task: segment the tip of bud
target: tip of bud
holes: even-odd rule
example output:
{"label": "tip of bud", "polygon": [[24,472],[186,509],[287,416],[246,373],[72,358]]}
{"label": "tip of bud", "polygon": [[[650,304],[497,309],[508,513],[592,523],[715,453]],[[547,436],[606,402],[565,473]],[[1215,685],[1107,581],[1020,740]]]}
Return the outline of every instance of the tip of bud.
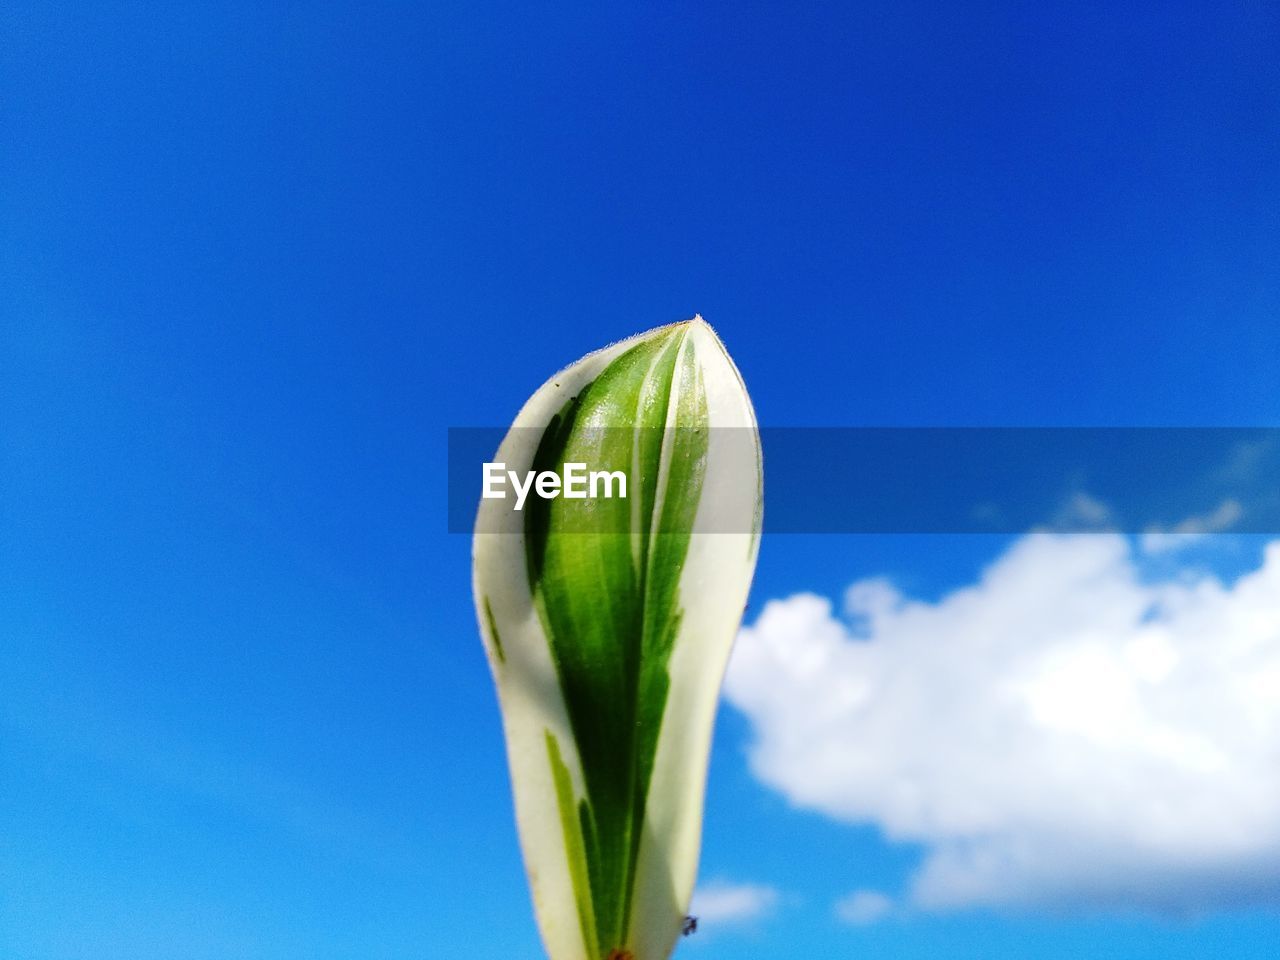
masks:
{"label": "tip of bud", "polygon": [[682,325],[698,330],[709,336],[710,342],[716,345],[723,352],[727,353],[723,344],[719,336],[713,327],[704,319],[700,313],[696,313],[690,320],[684,321]]}

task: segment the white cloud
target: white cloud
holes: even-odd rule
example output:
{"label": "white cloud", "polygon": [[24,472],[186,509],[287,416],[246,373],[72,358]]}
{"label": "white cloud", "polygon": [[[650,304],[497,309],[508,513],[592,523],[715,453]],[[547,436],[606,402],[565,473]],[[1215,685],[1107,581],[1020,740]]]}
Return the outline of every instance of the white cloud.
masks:
{"label": "white cloud", "polygon": [[1188,518],[1177,525],[1170,531],[1151,529],[1143,535],[1141,543],[1144,551],[1152,554],[1165,553],[1181,549],[1200,540],[1207,535],[1227,531],[1243,517],[1243,509],[1237,500],[1226,499],[1215,510],[1202,516]]}
{"label": "white cloud", "polygon": [[760,919],[773,909],[779,898],[777,890],[769,886],[749,883],[735,884],[722,881],[714,881],[704,887],[700,887],[695,891],[690,909],[691,914],[697,917],[700,927],[729,925]]}
{"label": "white cloud", "polygon": [[837,901],[835,911],[837,918],[846,923],[857,926],[872,925],[885,917],[893,910],[893,901],[886,895],[878,891],[864,889],[855,891]]}
{"label": "white cloud", "polygon": [[743,630],[726,679],[726,696],[753,724],[749,760],[755,775],[799,805],[850,823],[876,823],[891,839],[921,843],[927,852],[908,893],[911,902],[925,909],[987,904],[1195,911],[1239,904],[1280,903],[1280,542],[1270,545],[1260,568],[1229,586],[1187,569],[1165,582],[1144,582],[1131,540],[1115,534],[1057,535],[1038,533],[1021,538],[971,585],[932,603],[910,600],[883,579],[858,582],[847,593],[845,617],[836,616],[827,599],[805,593],[767,604],[757,621]]}
{"label": "white cloud", "polygon": [[1273,433],[1256,440],[1239,442],[1232,450],[1226,462],[1217,472],[1217,479],[1222,482],[1235,483],[1253,483],[1267,476],[1267,469],[1274,466],[1274,458],[1278,452],[1277,437]]}
{"label": "white cloud", "polygon": [[1104,502],[1083,491],[1077,491],[1070,495],[1060,507],[1052,522],[1055,528],[1079,531],[1104,529],[1111,525],[1113,521],[1111,510]]}

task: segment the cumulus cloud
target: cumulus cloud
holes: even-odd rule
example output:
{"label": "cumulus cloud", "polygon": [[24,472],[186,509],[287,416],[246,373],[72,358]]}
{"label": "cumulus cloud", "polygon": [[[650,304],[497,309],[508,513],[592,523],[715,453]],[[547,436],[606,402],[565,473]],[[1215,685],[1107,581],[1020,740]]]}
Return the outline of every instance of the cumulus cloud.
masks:
{"label": "cumulus cloud", "polygon": [[846,923],[857,926],[865,926],[873,924],[887,916],[893,910],[893,901],[886,895],[880,891],[861,889],[851,893],[836,902],[835,911],[837,918]]}
{"label": "cumulus cloud", "polygon": [[798,805],[850,823],[876,823],[889,839],[923,844],[925,853],[907,896],[916,907],[941,908],[980,905],[1129,908],[1183,912],[1259,903],[1280,904],[1280,542],[1267,548],[1261,567],[1227,586],[1206,573],[1183,569],[1163,582],[1149,582],[1135,541],[1115,534],[1065,535],[1038,533],[1021,538],[973,583],[934,602],[913,601],[884,579],[861,580],[849,589],[840,615],[826,598],[804,593],[767,604],[756,622],[743,630],[726,679],[726,696],[752,723],[749,759],[754,775]]}
{"label": "cumulus cloud", "polygon": [[774,908],[779,898],[777,890],[767,885],[714,881],[708,885],[698,887],[693,896],[690,911],[702,926],[721,926],[744,923],[764,917]]}

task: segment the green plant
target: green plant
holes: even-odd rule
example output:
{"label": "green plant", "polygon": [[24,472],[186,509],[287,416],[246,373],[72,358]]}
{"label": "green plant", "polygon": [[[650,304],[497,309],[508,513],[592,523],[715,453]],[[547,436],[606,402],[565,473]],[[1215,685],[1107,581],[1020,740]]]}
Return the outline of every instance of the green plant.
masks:
{"label": "green plant", "polygon": [[473,547],[475,604],[501,703],[519,832],[541,933],[551,960],[666,960],[680,932],[696,876],[706,771],[720,683],[747,596],[758,547],[762,497],[761,456],[754,414],[739,373],[710,326],[698,318],[653,330],[589,355],[548,380],[523,407],[495,457],[513,471],[558,470],[573,462],[627,473],[626,499],[530,499],[522,511],[498,499],[482,499]]}

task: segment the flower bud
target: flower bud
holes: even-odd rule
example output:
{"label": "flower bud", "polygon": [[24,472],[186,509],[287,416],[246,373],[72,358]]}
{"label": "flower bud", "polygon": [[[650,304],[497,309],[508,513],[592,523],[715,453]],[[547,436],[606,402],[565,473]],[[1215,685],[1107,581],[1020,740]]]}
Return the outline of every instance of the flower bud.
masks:
{"label": "flower bud", "polygon": [[[696,878],[706,774],[719,687],[746,600],[758,548],[762,498],[761,454],[754,414],[740,375],[711,327],[697,317],[634,337],[585,357],[547,381],[524,405],[494,459],[531,493],[517,510],[510,499],[482,498],[473,545],[475,605],[501,704],[519,832],[541,934],[551,960],[665,960],[676,943]],[[550,473],[571,479],[530,488],[534,477]]]}

